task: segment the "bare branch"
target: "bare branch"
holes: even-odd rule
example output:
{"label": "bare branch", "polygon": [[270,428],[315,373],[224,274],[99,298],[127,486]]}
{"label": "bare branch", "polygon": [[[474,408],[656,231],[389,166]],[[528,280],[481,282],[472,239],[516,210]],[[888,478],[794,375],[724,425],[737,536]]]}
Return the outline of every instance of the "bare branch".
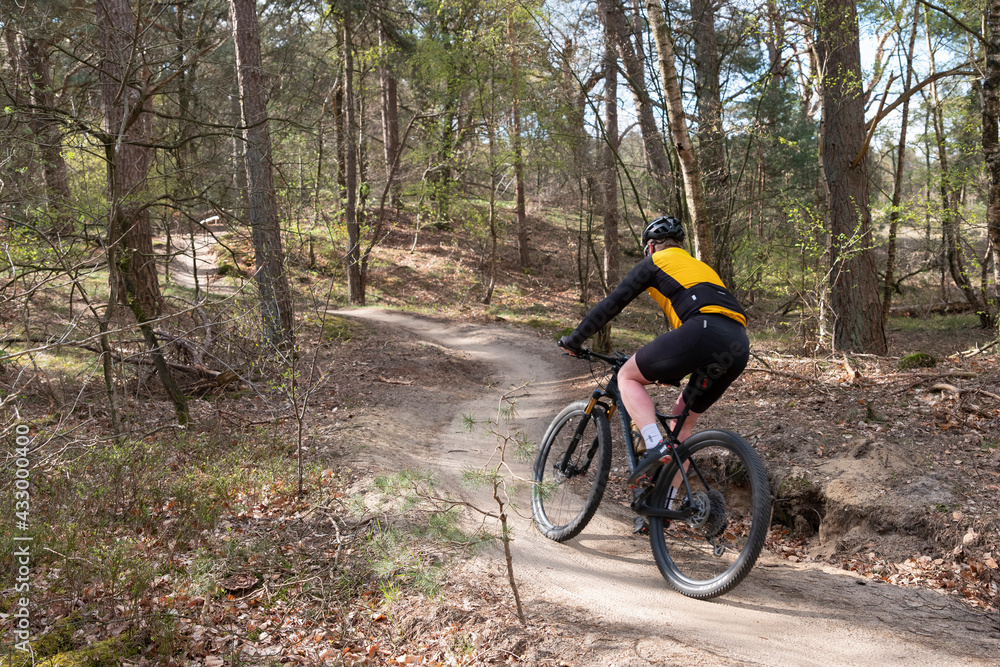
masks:
{"label": "bare branch", "polygon": [[871,138],[878,124],[913,95],[928,85],[940,79],[951,76],[962,76],[975,75],[976,72],[963,68],[970,64],[966,63],[958,67],[932,74],[914,86],[900,94],[894,102],[879,111],[867,124],[868,136],[862,150],[852,163],[852,167],[856,166],[862,158],[867,150]]}
{"label": "bare branch", "polygon": [[919,0],[917,1],[929,8],[941,13],[945,15],[949,18],[965,31],[976,38],[982,45],[986,45],[987,43],[986,39],[977,31],[973,29],[956,16],[946,9],[928,2],[925,0]]}

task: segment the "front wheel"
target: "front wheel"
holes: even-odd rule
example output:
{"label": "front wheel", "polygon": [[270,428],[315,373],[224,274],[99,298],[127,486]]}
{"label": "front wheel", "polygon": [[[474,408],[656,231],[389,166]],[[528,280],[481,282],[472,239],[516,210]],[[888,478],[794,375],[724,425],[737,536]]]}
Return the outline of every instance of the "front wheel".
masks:
{"label": "front wheel", "polygon": [[608,481],[611,462],[611,431],[604,408],[596,404],[588,415],[586,411],[588,402],[580,401],[569,405],[558,414],[550,425],[541,443],[534,467],[531,501],[534,523],[546,537],[559,542],[568,540],[579,534],[593,516],[601,500]]}
{"label": "front wheel", "polygon": [[[650,517],[649,530],[653,554],[661,573],[673,587],[686,596],[701,599],[713,598],[733,589],[744,579],[757,560],[768,533],[771,511],[771,494],[764,466],[756,452],[738,434],[721,430],[708,430],[693,435],[677,448],[685,467],[695,502],[696,514],[686,521]],[[650,502],[655,508],[668,506],[671,487],[679,485],[680,499],[686,497],[677,464],[669,463],[660,471]]]}

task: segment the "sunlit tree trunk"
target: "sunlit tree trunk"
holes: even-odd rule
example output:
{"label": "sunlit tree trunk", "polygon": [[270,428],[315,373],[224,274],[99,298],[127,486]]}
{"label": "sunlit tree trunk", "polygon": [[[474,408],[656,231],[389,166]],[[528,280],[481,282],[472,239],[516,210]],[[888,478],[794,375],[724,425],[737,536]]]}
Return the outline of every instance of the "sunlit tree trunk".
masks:
{"label": "sunlit tree trunk", "polygon": [[[952,175],[950,171],[943,118],[943,111],[936,81],[932,81],[930,85],[932,119],[936,141],[940,171],[941,218],[947,268],[954,282],[979,317],[983,326],[991,326],[991,320],[981,299],[968,274],[961,242],[958,213],[959,196],[952,183]],[[930,43],[931,37],[928,31],[928,57],[932,76],[936,71],[935,54]]]}
{"label": "sunlit tree trunk", "polygon": [[684,182],[688,209],[694,229],[695,249],[698,258],[709,264],[714,264],[714,256],[711,224],[707,210],[700,167],[692,145],[687,125],[681,90],[676,71],[674,46],[659,0],[647,0],[647,9],[658,53],[658,65],[665,95],[669,126],[680,164]]}
{"label": "sunlit tree trunk", "polygon": [[272,168],[270,135],[268,125],[266,89],[262,62],[255,0],[230,0],[230,17],[234,36],[236,61],[245,143],[244,156],[248,187],[248,215],[255,253],[255,281],[258,288],[265,339],[271,344],[282,346],[293,343],[293,315],[291,294],[285,270]]}
{"label": "sunlit tree trunk", "polygon": [[520,89],[520,70],[518,58],[517,36],[513,24],[513,8],[508,8],[507,31],[510,53],[510,60],[512,84],[512,97],[511,108],[512,120],[511,137],[513,153],[513,167],[515,179],[515,208],[516,226],[520,267],[526,267],[530,265],[529,234],[526,212],[524,172],[522,145],[522,131]]}
{"label": "sunlit tree trunk", "polygon": [[[397,79],[386,61],[387,54],[383,53],[383,61],[379,67],[381,106],[382,127],[386,180],[392,179],[393,167],[400,149],[399,144]],[[380,46],[385,50],[388,44],[388,40],[383,17],[379,17],[379,38]],[[391,187],[391,206],[398,209],[402,204],[399,188],[394,183]]]}
{"label": "sunlit tree trunk", "polygon": [[[601,180],[604,241],[604,276],[607,289],[613,289],[618,280],[620,253],[618,234],[619,220],[617,167],[618,133],[617,92],[617,39],[614,31],[609,25],[608,17],[612,0],[601,0],[598,5],[604,30],[604,55],[603,59],[604,91],[603,144],[601,162]],[[595,338],[595,347],[600,351],[611,351],[611,325],[605,325]]]}
{"label": "sunlit tree trunk", "polygon": [[498,168],[496,131],[494,119],[490,117],[484,117],[487,133],[489,156],[490,187],[488,216],[490,247],[486,279],[486,287],[482,302],[485,306],[491,304],[495,288],[498,264],[499,236],[496,201],[496,193],[499,179]]}
{"label": "sunlit tree trunk", "polygon": [[[894,288],[894,274],[896,259],[896,245],[906,161],[906,141],[909,113],[909,98],[902,105],[893,194],[887,245],[887,261],[884,281],[882,305],[884,322],[888,322]],[[907,65],[904,90],[909,90],[912,83],[913,63],[917,30],[917,13],[919,9],[919,0],[914,5],[910,37],[907,54]]]}
{"label": "sunlit tree trunk", "polygon": [[829,188],[830,226],[831,307],[835,318],[834,341],[836,349],[882,354],[887,351],[884,325],[878,291],[878,278],[872,249],[873,243],[866,157],[852,166],[866,139],[858,24],[855,2],[851,0],[821,0],[818,6],[816,51],[822,74],[824,131],[823,144],[823,164]]}
{"label": "sunlit tree trunk", "polygon": [[784,18],[779,11],[775,0],[766,0],[765,4],[767,28],[763,37],[768,53],[769,73],[777,78],[785,77],[785,69],[783,55],[783,51],[785,40],[785,25]]}
{"label": "sunlit tree trunk", "polygon": [[579,302],[585,303],[589,302],[591,265],[592,209],[591,203],[595,193],[594,162],[591,156],[591,146],[585,126],[585,116],[588,95],[601,79],[603,73],[596,69],[585,83],[578,80],[573,70],[574,62],[578,46],[572,39],[567,37],[560,51],[561,63],[561,77],[560,81],[561,101],[564,106],[565,124],[562,131],[566,138],[571,158],[571,169],[578,187],[579,201],[579,216],[577,228],[577,243],[575,256],[579,289]]}
{"label": "sunlit tree trunk", "polygon": [[343,12],[343,49],[342,53],[344,94],[343,124],[345,147],[344,155],[345,159],[344,167],[346,193],[344,212],[349,244],[346,260],[348,273],[349,303],[362,306],[365,302],[365,291],[364,276],[361,271],[361,232],[358,214],[358,159],[357,128],[354,83],[354,42],[352,13],[349,5]]}
{"label": "sunlit tree trunk", "polygon": [[626,77],[626,83],[631,93],[636,110],[645,158],[653,179],[659,185],[660,191],[655,194],[653,202],[654,210],[649,213],[651,218],[668,211],[669,191],[669,178],[672,172],[669,158],[666,152],[663,136],[657,124],[654,114],[654,106],[649,92],[641,47],[641,37],[633,43],[635,34],[631,25],[627,22],[622,0],[612,0],[609,8],[608,19],[617,39],[618,50]]}

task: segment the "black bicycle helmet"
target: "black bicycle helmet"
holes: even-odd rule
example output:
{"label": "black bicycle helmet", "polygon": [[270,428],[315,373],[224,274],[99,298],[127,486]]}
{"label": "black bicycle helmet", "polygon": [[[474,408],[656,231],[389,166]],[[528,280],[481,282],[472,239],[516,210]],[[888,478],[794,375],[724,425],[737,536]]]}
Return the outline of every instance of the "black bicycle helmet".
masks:
{"label": "black bicycle helmet", "polygon": [[666,216],[662,216],[649,223],[643,232],[642,239],[642,244],[644,248],[648,247],[649,242],[660,242],[668,238],[676,239],[679,243],[683,241],[685,237],[685,231],[682,222],[674,217]]}

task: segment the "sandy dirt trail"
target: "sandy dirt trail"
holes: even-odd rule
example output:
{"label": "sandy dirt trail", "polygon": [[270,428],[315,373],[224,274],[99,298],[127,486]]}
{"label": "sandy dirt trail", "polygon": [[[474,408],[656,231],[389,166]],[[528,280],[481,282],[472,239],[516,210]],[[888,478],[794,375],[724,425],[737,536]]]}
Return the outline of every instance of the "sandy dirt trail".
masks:
{"label": "sandy dirt trail", "polygon": [[[561,647],[569,664],[617,665],[676,664],[715,665],[1000,665],[1000,631],[997,618],[975,614],[952,598],[937,592],[875,583],[831,567],[790,562],[765,553],[747,579],[732,593],[708,603],[687,598],[672,590],[656,569],[647,538],[630,535],[631,519],[626,509],[607,501],[580,536],[562,545],[539,536],[527,518],[519,519],[514,546],[516,574],[530,614],[569,617],[586,629],[583,639]],[[460,323],[374,309],[359,309],[336,313],[365,320],[385,332],[385,337],[415,339],[489,366],[493,386],[445,405],[401,402],[393,408],[409,436],[405,447],[381,442],[380,451],[393,454],[400,466],[417,464],[433,470],[456,490],[461,470],[483,466],[495,446],[492,440],[466,433],[460,415],[493,416],[501,390],[530,379],[529,393],[518,401],[518,426],[537,444],[552,417],[568,402],[587,398],[588,392],[572,386],[589,375],[587,363],[561,356],[551,339],[507,327]],[[530,464],[516,464],[515,470],[530,479]]]}

